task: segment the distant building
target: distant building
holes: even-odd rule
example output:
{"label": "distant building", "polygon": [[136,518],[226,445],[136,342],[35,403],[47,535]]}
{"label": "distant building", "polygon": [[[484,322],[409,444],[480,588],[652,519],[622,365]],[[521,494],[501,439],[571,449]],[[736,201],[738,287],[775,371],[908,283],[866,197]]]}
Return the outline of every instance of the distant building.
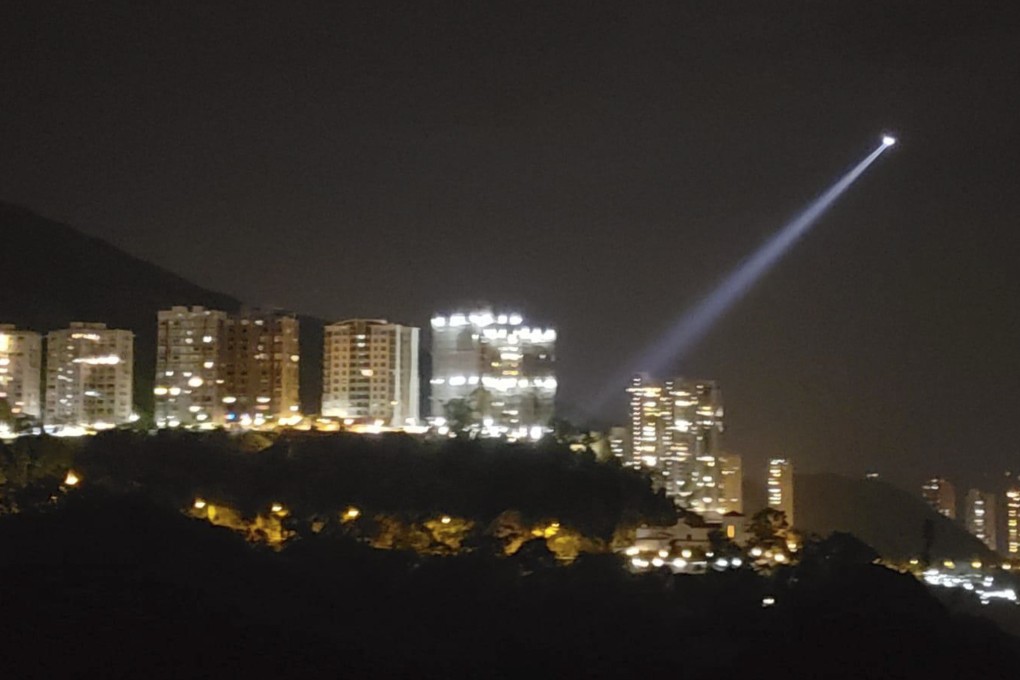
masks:
{"label": "distant building", "polygon": [[46,396],[45,421],[47,425],[97,428],[110,427],[132,421],[133,407],[133,335],[130,331],[109,329],[103,323],[72,323],[68,329],[52,331],[47,335]]}
{"label": "distant building", "polygon": [[42,417],[42,398],[41,383],[42,349],[41,337],[38,333],[17,329],[12,325],[0,324],[0,401],[6,401],[12,415],[17,416],[23,415],[38,419]]}
{"label": "distant building", "polygon": [[431,383],[431,416],[468,422],[483,435],[539,438],[549,430],[549,422],[553,416],[557,382],[555,374],[555,347],[557,335],[555,329],[532,326],[518,313],[495,313],[489,308],[435,316],[431,319],[433,372]]}
{"label": "distant building", "polygon": [[997,550],[996,519],[996,502],[995,495],[971,488],[966,495],[966,524],[967,530],[993,550]]}
{"label": "distant building", "polygon": [[225,369],[223,377],[227,388],[223,401],[226,406],[226,420],[231,423],[259,425],[269,419],[280,419],[293,417],[300,412],[299,389],[299,323],[295,315],[274,311],[247,310],[226,320],[227,344],[224,360]]}
{"label": "distant building", "polygon": [[631,454],[629,465],[649,469],[657,486],[662,489],[682,507],[701,514],[710,513],[721,515],[734,510],[723,488],[722,467],[720,463],[721,436],[724,429],[721,389],[714,381],[674,378],[659,383],[645,375],[635,375],[627,391],[630,396]]}
{"label": "distant building", "polygon": [[789,526],[793,527],[795,522],[794,505],[794,485],[793,466],[789,459],[781,458],[774,458],[769,460],[767,486],[768,504],[770,508],[784,512]]}
{"label": "distant building", "polygon": [[156,423],[158,427],[220,426],[230,424],[250,426],[291,417],[299,413],[299,330],[297,318],[284,313],[252,311],[234,314],[197,307],[176,306],[158,313],[157,363],[154,390]]}
{"label": "distant building", "polygon": [[742,459],[740,455],[731,453],[726,453],[719,456],[719,466],[722,483],[720,496],[722,508],[726,511],[722,514],[736,513],[743,514],[743,494]]}
{"label": "distant building", "polygon": [[612,457],[623,463],[630,460],[630,450],[631,446],[630,439],[630,432],[629,428],[620,426],[612,426],[608,434],[609,446]]}
{"label": "distant building", "polygon": [[398,427],[417,424],[420,418],[419,349],[419,329],[372,319],[353,319],[328,325],[325,329],[324,347],[322,413],[327,416],[378,421],[387,426]]}
{"label": "distant building", "polygon": [[157,427],[224,425],[227,406],[223,401],[230,388],[226,385],[225,370],[227,347],[227,313],[198,307],[175,306],[171,310],[158,311],[158,331],[156,369],[154,392],[155,404],[155,418]]}
{"label": "distant building", "polygon": [[949,481],[942,478],[933,478],[922,484],[922,495],[927,503],[938,513],[950,519],[956,519],[957,514],[956,509],[957,502],[955,488]]}
{"label": "distant building", "polygon": [[1020,526],[1017,525],[1020,520],[1020,488],[1014,487],[1006,491],[1007,519],[1007,553],[1011,556],[1015,557],[1020,554]]}

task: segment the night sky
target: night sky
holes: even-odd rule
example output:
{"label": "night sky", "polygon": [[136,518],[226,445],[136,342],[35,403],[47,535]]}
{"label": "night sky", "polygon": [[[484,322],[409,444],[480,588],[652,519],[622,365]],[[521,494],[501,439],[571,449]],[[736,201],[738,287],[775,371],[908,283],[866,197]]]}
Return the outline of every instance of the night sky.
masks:
{"label": "night sky", "polygon": [[[207,286],[258,304],[278,305],[330,319],[366,315],[425,326],[432,311],[477,298],[512,305],[559,328],[561,405],[565,415],[582,418],[619,362],[650,342],[745,255],[892,131],[901,139],[807,238],[676,369],[679,374],[720,379],[727,401],[730,449],[744,454],[754,475],[768,455],[790,455],[801,470],[858,473],[871,466],[904,485],[934,473],[992,486],[1007,468],[1020,469],[1020,138],[1020,21],[1001,12],[1009,3],[913,1],[578,3],[337,2],[89,3],[21,2],[0,11],[0,197],[72,224]],[[597,415],[605,421],[625,421],[622,397]]]}

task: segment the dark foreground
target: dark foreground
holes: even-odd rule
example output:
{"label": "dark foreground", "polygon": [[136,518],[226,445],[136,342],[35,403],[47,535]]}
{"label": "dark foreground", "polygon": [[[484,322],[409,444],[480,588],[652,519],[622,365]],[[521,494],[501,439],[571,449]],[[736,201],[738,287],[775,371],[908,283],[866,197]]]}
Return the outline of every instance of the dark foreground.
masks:
{"label": "dark foreground", "polygon": [[[952,615],[916,581],[823,544],[800,565],[768,578],[747,571],[701,576],[629,575],[613,555],[583,556],[569,566],[559,566],[537,541],[512,557],[487,556],[484,550],[453,557],[423,557],[410,553],[372,549],[343,538],[301,539],[280,552],[253,547],[234,533],[132,497],[80,494],[58,509],[0,518],[0,610],[4,615],[3,652],[5,677],[280,677],[660,677],[915,678],[1016,677],[1018,643],[985,620]],[[765,595],[775,596],[775,607],[761,607]]]}

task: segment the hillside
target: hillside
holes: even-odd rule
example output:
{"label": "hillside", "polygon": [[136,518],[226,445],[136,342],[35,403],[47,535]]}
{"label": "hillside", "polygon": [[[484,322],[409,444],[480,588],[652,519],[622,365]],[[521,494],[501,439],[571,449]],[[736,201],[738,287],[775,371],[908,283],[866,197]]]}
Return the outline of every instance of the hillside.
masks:
{"label": "hillside", "polygon": [[[242,303],[236,298],[200,287],[167,270],[128,254],[100,239],[89,236],[67,225],[47,219],[21,207],[0,202],[0,271],[4,272],[4,283],[0,290],[0,323],[8,323],[45,333],[74,321],[100,321],[112,327],[132,330],[135,334],[135,402],[144,411],[151,411],[155,365],[156,311],[175,305],[198,305],[230,311],[238,309]],[[319,385],[322,321],[302,316],[302,401],[306,410],[317,410]]]}
{"label": "hillside", "polygon": [[923,542],[922,533],[925,520],[931,519],[936,532],[931,555],[936,558],[971,559],[976,556],[985,559],[991,556],[990,551],[958,523],[937,514],[919,497],[879,480],[854,479],[832,474],[801,475],[795,477],[795,510],[798,529],[825,535],[833,531],[851,532],[886,557],[907,559],[921,554]]}

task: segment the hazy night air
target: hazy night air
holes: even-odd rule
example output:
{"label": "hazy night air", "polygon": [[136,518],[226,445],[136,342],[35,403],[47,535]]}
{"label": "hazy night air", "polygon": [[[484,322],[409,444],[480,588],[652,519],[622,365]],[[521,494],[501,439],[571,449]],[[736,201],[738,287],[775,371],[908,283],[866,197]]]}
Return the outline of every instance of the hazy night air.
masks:
{"label": "hazy night air", "polygon": [[879,157],[884,151],[896,143],[896,138],[884,134],[879,145],[793,219],[745,259],[708,294],[694,306],[686,311],[671,329],[646,351],[628,365],[622,375],[616,375],[613,381],[605,387],[597,407],[602,407],[614,394],[628,372],[668,373],[676,367],[685,356],[742,297],[765,276],[814,224],[823,218],[826,212]]}
{"label": "hazy night air", "polygon": [[[900,137],[900,144],[795,248],[675,368],[684,375],[711,376],[725,386],[731,422],[726,439],[760,473],[770,456],[790,456],[805,471],[831,470],[856,475],[871,467],[911,488],[936,473],[976,485],[1017,467],[1020,323],[1016,315],[1020,149],[1014,113],[1020,108],[1015,40],[1016,9],[989,2],[779,2],[766,3],[598,3],[582,8],[554,2],[532,7],[402,3],[341,3],[240,10],[238,3],[185,4],[167,12],[142,11],[131,3],[23,3],[1,20],[0,198],[75,226],[199,284],[256,305],[276,305],[326,319],[381,317],[425,328],[432,313],[470,298],[517,309],[558,328],[558,405],[563,415],[580,420],[620,362],[664,335],[680,313],[704,298],[744,254],[753,252],[877,133]],[[602,426],[625,418],[622,382],[617,396],[595,415]]]}
{"label": "hazy night air", "polygon": [[585,2],[179,0],[175,2],[40,0],[0,8],[0,583],[5,677],[274,678],[655,678],[659,677],[999,679],[1020,670],[1020,339],[1020,2],[939,0],[592,0]]}

